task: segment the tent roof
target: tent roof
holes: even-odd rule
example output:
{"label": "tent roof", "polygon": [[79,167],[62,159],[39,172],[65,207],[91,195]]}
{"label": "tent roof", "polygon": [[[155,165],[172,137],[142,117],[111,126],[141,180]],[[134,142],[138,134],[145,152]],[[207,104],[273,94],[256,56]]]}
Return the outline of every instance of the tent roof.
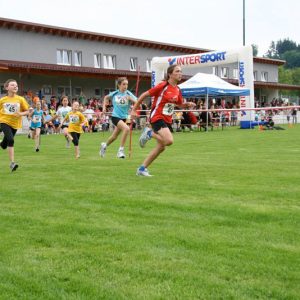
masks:
{"label": "tent roof", "polygon": [[245,88],[240,87],[229,83],[223,80],[217,76],[212,74],[198,73],[183,83],[179,85],[180,88],[184,97],[191,97],[207,95],[216,96],[250,96],[250,90]]}

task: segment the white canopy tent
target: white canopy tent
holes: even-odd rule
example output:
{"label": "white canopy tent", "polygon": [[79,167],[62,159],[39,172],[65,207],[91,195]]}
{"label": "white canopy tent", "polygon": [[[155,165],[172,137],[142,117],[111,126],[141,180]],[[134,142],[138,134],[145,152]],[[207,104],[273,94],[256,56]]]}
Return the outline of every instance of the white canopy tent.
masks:
{"label": "white canopy tent", "polygon": [[[219,77],[213,74],[198,73],[183,83],[178,86],[181,90],[183,97],[191,97],[206,96],[206,109],[208,110],[208,97],[211,96],[219,97],[226,96],[250,96],[250,89],[243,88],[229,83],[223,80]],[[208,125],[208,111],[207,112],[207,127]]]}
{"label": "white canopy tent", "polygon": [[240,87],[229,83],[223,80],[217,76],[212,74],[198,73],[183,83],[179,85],[180,88],[184,97],[211,96],[250,96],[250,90],[245,88]]}

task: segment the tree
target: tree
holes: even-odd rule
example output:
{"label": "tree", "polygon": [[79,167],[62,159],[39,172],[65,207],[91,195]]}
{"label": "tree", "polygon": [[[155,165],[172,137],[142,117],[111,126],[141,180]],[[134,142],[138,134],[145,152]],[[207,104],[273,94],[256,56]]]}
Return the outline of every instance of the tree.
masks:
{"label": "tree", "polygon": [[252,46],[253,56],[256,57],[258,53],[258,46],[255,44],[250,45]]}
{"label": "tree", "polygon": [[292,72],[293,84],[298,85],[300,85],[300,68],[296,68],[292,70]]}
{"label": "tree", "polygon": [[293,78],[292,71],[284,68],[283,66],[279,66],[278,71],[278,82],[280,83],[289,84],[293,84]]}
{"label": "tree", "polygon": [[264,57],[266,57],[275,59],[279,59],[279,56],[277,50],[276,45],[277,44],[273,41],[272,40],[270,46],[268,50],[265,54]]}
{"label": "tree", "polygon": [[293,41],[288,38],[285,38],[285,39],[277,41],[276,45],[276,49],[279,56],[280,57],[282,58],[284,53],[288,51],[297,50],[298,47],[296,42]]}
{"label": "tree", "polygon": [[[288,69],[287,69],[282,66],[281,65],[278,69],[279,83],[289,84],[294,85],[300,85],[300,68]],[[299,96],[300,94],[300,92],[298,91],[294,91],[289,90],[285,91],[281,91],[288,95],[293,96]]]}
{"label": "tree", "polygon": [[288,38],[286,38],[282,40],[281,39],[276,42],[272,41],[268,50],[265,54],[264,57],[266,57],[274,59],[281,59],[286,60],[286,64],[285,67],[287,68],[291,68],[300,67],[300,43],[299,45],[294,41],[293,41]]}
{"label": "tree", "polygon": [[287,51],[282,54],[282,57],[285,61],[286,59],[286,68],[295,68],[300,67],[300,51],[294,50],[289,50],[291,51]]}

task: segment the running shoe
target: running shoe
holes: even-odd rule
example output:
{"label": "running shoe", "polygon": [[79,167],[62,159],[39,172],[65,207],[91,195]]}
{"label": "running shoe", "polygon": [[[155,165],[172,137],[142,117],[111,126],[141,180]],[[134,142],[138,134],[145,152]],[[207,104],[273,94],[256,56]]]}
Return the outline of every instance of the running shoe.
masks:
{"label": "running shoe", "polygon": [[70,141],[67,137],[66,146],[66,148],[70,148]]}
{"label": "running shoe", "polygon": [[117,154],[117,157],[120,158],[126,159],[124,158],[126,157],[124,151],[125,150],[120,149],[119,150]]}
{"label": "running shoe", "polygon": [[151,135],[152,131],[150,128],[146,127],[145,127],[139,139],[139,143],[141,148],[144,148],[147,142],[147,141],[151,139]]}
{"label": "running shoe", "polygon": [[150,175],[150,174],[147,168],[138,168],[136,174],[138,176],[151,177],[154,175]]}
{"label": "running shoe", "polygon": [[11,162],[10,166],[11,172],[13,172],[17,170],[18,166],[18,164],[13,162]]}
{"label": "running shoe", "polygon": [[104,143],[101,143],[100,150],[99,151],[99,155],[102,157],[106,156],[105,155],[106,150],[107,146],[106,143],[102,142]]}

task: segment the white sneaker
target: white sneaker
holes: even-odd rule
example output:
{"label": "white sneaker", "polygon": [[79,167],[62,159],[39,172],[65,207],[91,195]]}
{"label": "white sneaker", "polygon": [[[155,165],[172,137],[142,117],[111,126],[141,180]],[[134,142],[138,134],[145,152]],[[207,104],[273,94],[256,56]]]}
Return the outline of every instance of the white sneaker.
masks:
{"label": "white sneaker", "polygon": [[151,139],[151,136],[149,136],[150,132],[151,132],[153,131],[149,128],[147,127],[145,127],[139,139],[139,141],[140,147],[144,148],[147,142],[147,141]]}
{"label": "white sneaker", "polygon": [[106,150],[107,146],[106,143],[102,142],[104,143],[101,143],[100,150],[99,151],[99,155],[102,157],[106,156],[105,155]]}
{"label": "white sneaker", "polygon": [[118,154],[117,152],[117,157],[120,158],[126,159],[124,158],[126,157],[124,151],[124,150],[119,149]]}
{"label": "white sneaker", "polygon": [[152,177],[154,175],[150,175],[150,174],[147,168],[146,167],[143,171],[141,170],[139,169],[141,168],[138,168],[136,174],[138,176]]}
{"label": "white sneaker", "polygon": [[66,148],[70,148],[70,143],[69,139],[67,139],[66,144]]}

